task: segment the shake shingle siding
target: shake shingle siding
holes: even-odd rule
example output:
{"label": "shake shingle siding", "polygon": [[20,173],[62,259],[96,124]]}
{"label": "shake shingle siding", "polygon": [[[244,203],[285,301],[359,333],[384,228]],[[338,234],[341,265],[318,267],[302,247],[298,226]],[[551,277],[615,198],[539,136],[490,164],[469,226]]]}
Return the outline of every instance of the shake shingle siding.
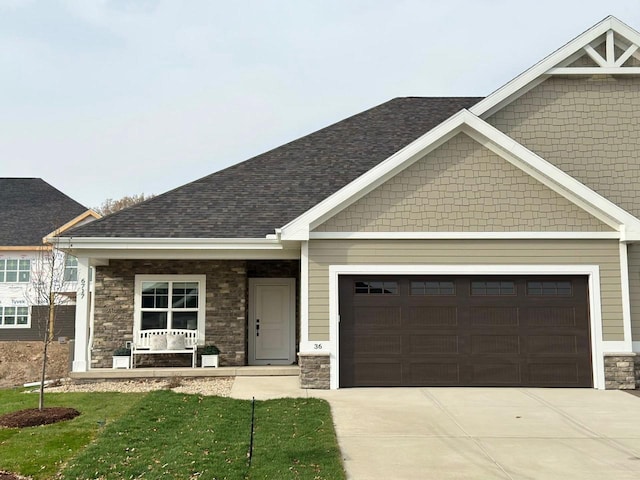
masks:
{"label": "shake shingle siding", "polygon": [[395,99],[246,161],[190,183],[147,201],[68,232],[68,236],[83,237],[177,238],[263,238],[289,222],[364,173],[460,110],[471,106],[481,99],[476,97],[430,98],[407,97]]}

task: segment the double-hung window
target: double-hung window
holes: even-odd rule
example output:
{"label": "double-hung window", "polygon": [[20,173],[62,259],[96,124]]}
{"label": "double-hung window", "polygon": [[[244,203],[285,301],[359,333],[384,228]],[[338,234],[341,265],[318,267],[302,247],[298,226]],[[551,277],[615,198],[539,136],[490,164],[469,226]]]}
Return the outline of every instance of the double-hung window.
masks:
{"label": "double-hung window", "polygon": [[31,261],[28,259],[0,259],[0,283],[26,283],[30,281]]}
{"label": "double-hung window", "polygon": [[161,329],[166,330],[181,329],[198,330],[200,340],[204,339],[205,321],[205,275],[137,275],[135,286],[135,330]]}
{"label": "double-hung window", "polygon": [[63,281],[68,282],[77,282],[78,268],[78,262],[77,258],[71,255],[65,255],[65,263],[63,277]]}
{"label": "double-hung window", "polygon": [[29,317],[29,307],[15,306],[0,306],[0,327],[13,328],[27,328],[30,326]]}

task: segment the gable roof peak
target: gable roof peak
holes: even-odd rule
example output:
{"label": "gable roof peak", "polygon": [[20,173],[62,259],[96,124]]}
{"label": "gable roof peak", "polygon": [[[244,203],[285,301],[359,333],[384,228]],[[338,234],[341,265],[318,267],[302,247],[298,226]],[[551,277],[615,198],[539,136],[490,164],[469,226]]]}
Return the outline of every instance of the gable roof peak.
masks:
{"label": "gable roof peak", "polygon": [[[553,75],[640,75],[640,67],[635,66],[640,62],[640,33],[612,15],[609,15],[561,47],[521,74],[510,81],[470,108],[471,112],[483,118],[488,117],[548,78]],[[588,57],[593,66],[578,66],[572,65],[576,60]]]}

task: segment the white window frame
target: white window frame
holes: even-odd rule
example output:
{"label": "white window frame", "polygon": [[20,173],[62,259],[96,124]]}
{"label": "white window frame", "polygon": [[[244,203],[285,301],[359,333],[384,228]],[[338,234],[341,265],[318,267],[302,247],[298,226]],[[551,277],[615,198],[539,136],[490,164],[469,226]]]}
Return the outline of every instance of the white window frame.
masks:
{"label": "white window frame", "polygon": [[[32,262],[30,258],[0,258],[0,260],[4,261],[4,266],[0,268],[0,272],[3,273],[3,278],[0,283],[30,283],[31,279],[31,272]],[[14,261],[18,262],[16,270],[7,270],[7,265],[9,261]],[[7,272],[16,272],[16,281],[7,281]],[[20,269],[20,262],[24,261],[28,262],[28,269]],[[21,271],[22,273],[26,272],[28,276],[27,280],[21,281],[20,276]]]}
{"label": "white window frame", "polygon": [[[0,305],[0,329],[26,329],[31,328],[31,308],[27,306],[23,305]],[[16,323],[17,321],[17,308],[27,308],[27,324],[4,324],[5,314],[5,310],[8,308],[16,308]]]}
{"label": "white window frame", "polygon": [[189,282],[198,283],[198,298],[197,319],[198,345],[203,345],[205,340],[206,284],[206,275],[145,275],[135,275],[134,306],[134,335],[141,330],[142,304],[142,286],[143,282]]}
{"label": "white window frame", "polygon": [[[64,263],[63,278],[63,282],[67,283],[70,282],[77,282],[78,272],[78,264],[77,257],[67,254],[65,256]],[[67,279],[67,272],[75,272],[75,279]],[[75,263],[71,265],[68,263],[70,259],[75,259]]]}

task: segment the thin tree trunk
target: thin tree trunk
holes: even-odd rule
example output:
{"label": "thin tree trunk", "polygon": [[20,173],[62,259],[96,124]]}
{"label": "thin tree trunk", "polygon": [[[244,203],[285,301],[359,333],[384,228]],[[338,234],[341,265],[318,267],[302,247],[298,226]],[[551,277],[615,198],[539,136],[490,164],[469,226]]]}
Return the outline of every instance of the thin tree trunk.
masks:
{"label": "thin tree trunk", "polygon": [[41,379],[39,393],[39,410],[42,411],[44,407],[44,393],[47,361],[49,344],[52,340],[54,335],[55,313],[56,313],[55,296],[53,292],[53,286],[51,283],[48,297],[49,303],[47,325],[45,332],[43,355],[41,374]]}
{"label": "thin tree trunk", "polygon": [[42,365],[41,374],[41,379],[39,393],[39,405],[38,407],[41,412],[44,407],[44,390],[46,373],[46,369],[48,352],[49,341],[48,334],[48,330],[45,334]]}

